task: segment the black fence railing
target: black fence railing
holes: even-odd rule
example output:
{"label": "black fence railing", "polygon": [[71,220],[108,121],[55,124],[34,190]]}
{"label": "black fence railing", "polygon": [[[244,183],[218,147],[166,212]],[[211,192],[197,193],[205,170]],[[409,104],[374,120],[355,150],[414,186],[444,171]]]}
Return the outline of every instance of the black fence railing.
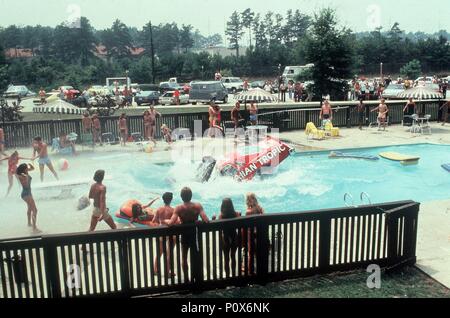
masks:
{"label": "black fence railing", "polygon": [[[23,147],[30,147],[33,137],[41,136],[48,144],[62,132],[69,133],[74,132],[78,134],[79,138],[78,142],[81,142],[82,130],[81,118],[78,119],[7,123],[3,124],[6,146],[10,148]],[[319,117],[320,113],[320,107],[287,107],[280,104],[273,108],[260,110],[258,118],[259,123],[285,131],[301,129],[305,129],[307,122],[313,122],[317,125],[321,124]],[[189,130],[191,136],[198,136],[200,132],[195,132],[195,121],[201,121],[202,135],[209,126],[208,119],[207,111],[195,113],[165,114],[156,120],[156,138],[161,138],[160,126],[164,123],[171,129],[184,128]],[[333,124],[338,127],[349,127],[358,125],[358,115],[355,110],[356,102],[334,104]],[[417,102],[419,114],[431,114],[431,121],[438,120],[440,101],[425,101]],[[401,123],[403,119],[403,110],[405,102],[389,102],[389,124],[395,124]],[[118,117],[101,117],[101,133],[112,133],[115,137],[119,137],[118,122]],[[127,116],[129,134],[136,133],[144,134],[143,116]],[[376,122],[377,113],[369,111],[376,105],[372,102],[366,106],[366,116],[369,122]],[[230,111],[222,111],[222,123],[230,122]],[[244,119],[249,117],[247,112],[241,111]]]}
{"label": "black fence railing", "polygon": [[[271,281],[363,268],[371,264],[389,267],[415,263],[419,204],[412,200],[368,206],[286,214],[271,214],[181,226],[58,235],[6,240],[0,240],[0,298],[63,298],[115,296],[125,297],[158,294],[172,291],[192,291],[196,292],[234,285],[241,286],[251,283],[264,284]],[[186,254],[186,262],[182,261]]]}

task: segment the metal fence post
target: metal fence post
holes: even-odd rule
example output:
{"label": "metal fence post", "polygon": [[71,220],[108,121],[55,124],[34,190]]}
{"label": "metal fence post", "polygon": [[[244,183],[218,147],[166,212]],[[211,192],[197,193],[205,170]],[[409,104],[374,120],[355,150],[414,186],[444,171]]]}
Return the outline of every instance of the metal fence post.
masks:
{"label": "metal fence post", "polygon": [[191,272],[192,278],[191,282],[193,282],[192,287],[194,293],[199,293],[202,291],[203,275],[203,264],[202,260],[203,258],[203,254],[202,243],[203,245],[202,233],[198,227],[198,225],[193,225],[190,231],[193,231],[193,235],[194,239],[191,245]]}
{"label": "metal fence post", "polygon": [[386,216],[387,231],[388,235],[387,254],[389,265],[395,265],[397,261],[398,255],[398,217],[397,217],[391,213],[387,213]]}
{"label": "metal fence post", "polygon": [[120,258],[118,259],[123,261],[119,261],[120,267],[119,265],[121,283],[122,291],[125,295],[131,290],[130,273],[130,265],[129,267],[130,259],[128,241],[126,235],[123,235],[119,242],[119,252]]}
{"label": "metal fence post", "polygon": [[48,280],[47,285],[48,293],[50,298],[62,298],[61,291],[61,287],[59,283],[59,274],[57,250],[56,245],[51,242],[46,240],[43,238],[44,257],[45,271],[46,276]]}

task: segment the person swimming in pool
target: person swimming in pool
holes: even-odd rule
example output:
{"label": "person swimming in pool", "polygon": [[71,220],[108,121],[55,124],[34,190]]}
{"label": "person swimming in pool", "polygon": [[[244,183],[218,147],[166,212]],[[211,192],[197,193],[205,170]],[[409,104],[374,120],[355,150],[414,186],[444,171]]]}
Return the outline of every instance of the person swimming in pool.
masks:
{"label": "person swimming in pool", "polygon": [[30,164],[31,165],[25,164],[21,164],[16,171],[16,175],[23,188],[22,190],[21,197],[27,204],[27,208],[28,226],[32,228],[34,234],[42,232],[37,228],[37,209],[31,190],[31,185],[32,177],[28,173],[34,170],[34,167]]}
{"label": "person swimming in pool", "polygon": [[0,160],[1,161],[8,160],[8,172],[7,170],[8,178],[8,183],[9,183],[6,195],[5,197],[7,197],[8,196],[13,185],[14,176],[16,176],[16,173],[19,162],[19,160],[31,160],[33,159],[29,158],[20,157],[18,152],[14,151],[11,155],[4,158]]}
{"label": "person swimming in pool", "polygon": [[46,165],[57,180],[59,180],[58,176],[56,172],[48,155],[48,145],[41,140],[43,139],[39,136],[34,138],[33,143],[33,156],[32,160],[39,158],[38,163],[39,163],[40,175],[41,182],[43,182],[44,178],[44,169]]}

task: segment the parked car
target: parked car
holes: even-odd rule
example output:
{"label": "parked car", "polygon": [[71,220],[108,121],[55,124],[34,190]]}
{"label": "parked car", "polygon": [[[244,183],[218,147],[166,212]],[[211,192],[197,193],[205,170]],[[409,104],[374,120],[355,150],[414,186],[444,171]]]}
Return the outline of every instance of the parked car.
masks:
{"label": "parked car", "polygon": [[138,106],[140,106],[144,104],[148,104],[155,105],[159,102],[159,99],[161,95],[159,91],[149,90],[142,90],[136,94],[135,99],[134,99]]}
{"label": "parked car", "polygon": [[193,83],[190,92],[189,96],[189,100],[194,106],[199,102],[208,103],[212,100],[221,101],[224,103],[228,103],[228,91],[226,87],[219,81],[210,81],[206,82],[197,82]]}
{"label": "parked car", "polygon": [[104,87],[105,86],[97,85],[92,85],[88,90],[88,91],[91,96],[96,95],[100,95],[104,96],[106,95],[110,95],[111,93],[109,89]]}
{"label": "parked car", "polygon": [[29,90],[26,86],[22,85],[10,85],[3,95],[3,97],[8,98],[16,98],[21,97],[19,98],[29,97],[33,97],[37,94]]}
{"label": "parked car", "polygon": [[221,81],[222,81],[223,85],[227,88],[228,92],[235,94],[236,92],[244,90],[243,89],[243,84],[244,84],[243,80],[237,77],[223,77]]}
{"label": "parked car", "polygon": [[[175,105],[176,103],[174,96],[174,92],[176,91],[167,91],[169,92],[165,92],[162,96],[159,97],[159,103],[164,106],[165,105]],[[180,91],[180,95],[179,97],[180,101],[180,105],[183,104],[188,104],[189,102],[189,95],[183,94]]]}
{"label": "parked car", "polygon": [[266,82],[262,80],[260,81],[254,81],[250,83],[250,87],[253,88],[259,88],[264,89],[264,87],[266,83]]}
{"label": "parked car", "polygon": [[435,91],[436,93],[440,93],[441,92],[439,84],[427,83],[426,82],[424,86],[429,89]]}
{"label": "parked car", "polygon": [[404,85],[402,84],[394,84],[392,83],[383,91],[382,96],[383,98],[388,99],[396,99],[399,93],[403,92],[405,89]]}
{"label": "parked car", "polygon": [[180,84],[166,82],[162,82],[161,84],[160,82],[159,89],[160,93],[163,94],[166,92],[177,90],[183,90],[183,87],[181,86],[178,85]]}

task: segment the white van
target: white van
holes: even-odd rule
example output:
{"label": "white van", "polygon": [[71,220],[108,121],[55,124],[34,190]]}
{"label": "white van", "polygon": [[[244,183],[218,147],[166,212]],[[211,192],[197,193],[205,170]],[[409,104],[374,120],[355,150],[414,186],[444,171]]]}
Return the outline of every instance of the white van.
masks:
{"label": "white van", "polygon": [[297,77],[307,70],[315,66],[313,65],[315,64],[306,64],[308,65],[300,66],[286,66],[282,76],[285,82],[292,81],[296,82],[297,81]]}

